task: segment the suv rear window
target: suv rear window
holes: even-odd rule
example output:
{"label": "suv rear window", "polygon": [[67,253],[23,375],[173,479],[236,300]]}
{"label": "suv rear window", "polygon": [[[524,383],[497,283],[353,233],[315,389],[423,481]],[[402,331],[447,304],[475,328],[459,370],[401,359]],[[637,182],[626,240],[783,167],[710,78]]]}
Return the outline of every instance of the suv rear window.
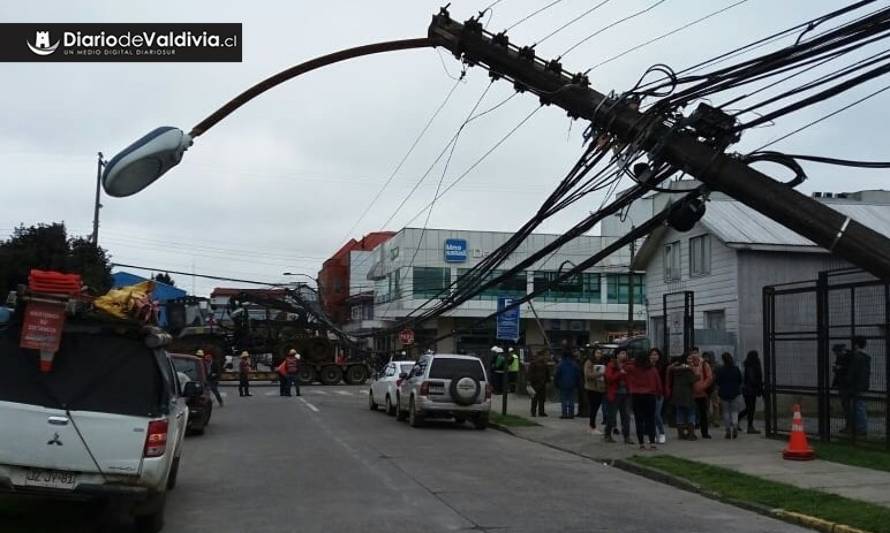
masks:
{"label": "suv rear window", "polygon": [[89,332],[65,332],[59,352],[55,354],[52,372],[40,373],[38,352],[19,348],[19,329],[10,327],[0,334],[0,401],[37,405],[51,408],[101,412],[137,416],[158,416],[166,396],[163,381],[154,352],[145,346],[141,339],[105,333]]}
{"label": "suv rear window", "polygon": [[473,359],[434,358],[428,377],[435,379],[452,379],[465,376],[469,376],[479,381],[484,381],[485,377],[483,367],[481,361]]}
{"label": "suv rear window", "polygon": [[200,367],[203,363],[201,361],[189,358],[171,356],[171,359],[177,372],[181,372],[187,375],[190,380],[199,382],[203,381],[203,375],[200,371]]}

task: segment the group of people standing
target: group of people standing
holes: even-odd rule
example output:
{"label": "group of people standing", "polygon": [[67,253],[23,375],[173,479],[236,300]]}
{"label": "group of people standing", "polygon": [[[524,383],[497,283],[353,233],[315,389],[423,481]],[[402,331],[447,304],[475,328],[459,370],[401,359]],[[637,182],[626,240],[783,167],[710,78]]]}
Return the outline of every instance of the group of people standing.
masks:
{"label": "group of people standing", "polygon": [[[606,356],[603,350],[594,345],[582,367],[571,352],[566,351],[556,367],[553,382],[560,392],[561,418],[575,418],[575,399],[581,386],[587,395],[590,431],[603,435],[605,442],[615,442],[615,435],[621,435],[625,443],[631,444],[630,423],[633,416],[637,440],[641,449],[656,449],[656,445],[666,443],[665,415],[673,415],[679,439],[697,440],[696,427],[700,430],[702,438],[710,439],[709,418],[713,396],[718,397],[727,439],[738,438],[740,419],[747,417],[747,433],[760,433],[753,425],[757,398],[763,394],[763,375],[757,351],[749,351],[741,371],[730,353],[722,354],[722,364],[715,369],[705,360],[697,347],[690,348],[685,354],[670,361],[656,347],[631,359],[626,349],[620,347],[612,357]],[[541,354],[529,365],[528,380],[533,388],[542,392],[548,379],[546,354]],[[532,416],[544,416],[542,395],[534,394],[532,402]],[[597,429],[597,417],[602,410],[603,431]]]}

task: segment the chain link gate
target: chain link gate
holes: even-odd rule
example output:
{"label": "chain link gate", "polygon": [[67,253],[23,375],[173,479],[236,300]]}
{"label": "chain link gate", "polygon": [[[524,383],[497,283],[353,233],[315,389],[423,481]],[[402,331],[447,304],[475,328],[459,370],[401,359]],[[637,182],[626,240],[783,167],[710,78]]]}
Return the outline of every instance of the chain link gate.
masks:
{"label": "chain link gate", "polygon": [[681,291],[663,294],[664,326],[664,332],[662,350],[667,358],[682,356],[687,349],[695,345],[694,312],[694,291]]}
{"label": "chain link gate", "polygon": [[[890,285],[858,269],[840,269],[820,273],[818,279],[763,287],[765,407],[767,434],[773,436],[787,432],[791,426],[791,405],[800,404],[804,415],[805,431],[823,440],[882,441],[890,449],[890,394],[887,386],[890,381],[887,335],[890,330]],[[862,336],[867,343],[863,351],[870,356],[870,377],[868,391],[860,396],[865,405],[866,435],[859,435],[854,431],[842,432],[843,427],[853,426],[855,402],[842,397],[837,369],[838,355],[850,350],[854,336]]]}

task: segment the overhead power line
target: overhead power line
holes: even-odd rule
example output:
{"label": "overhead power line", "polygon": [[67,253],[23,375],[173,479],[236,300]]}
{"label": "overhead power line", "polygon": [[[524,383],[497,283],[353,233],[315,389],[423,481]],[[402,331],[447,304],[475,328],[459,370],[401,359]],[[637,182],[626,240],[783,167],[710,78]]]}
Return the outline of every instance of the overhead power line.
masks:
{"label": "overhead power line", "polygon": [[563,0],[554,0],[546,5],[521,18],[512,24],[507,27],[504,31],[509,31],[521,24],[543,12],[562,2]]}
{"label": "overhead power line", "polygon": [[602,33],[623,23],[633,19],[650,11],[665,2],[667,0],[657,0],[656,2],[648,7],[617,20],[601,28],[589,35],[585,37],[564,51],[560,56],[562,58],[582,44]]}
{"label": "overhead power line", "polygon": [[403,156],[383,185],[347,232],[343,240],[344,242],[349,239],[352,233],[370,211],[397,174],[426,133],[436,118],[445,107],[462,80],[458,79],[451,88],[443,100],[437,107],[417,136],[415,138],[409,148]]}
{"label": "overhead power line", "polygon": [[670,31],[648,40],[607,59],[600,62],[587,69],[586,74],[599,67],[608,64],[629,54],[682,31],[723,13],[731,9],[747,2],[749,0],[739,0],[734,3],[689,22]]}
{"label": "overhead power line", "polygon": [[532,49],[554,36],[601,7],[609,3],[612,0],[604,0],[582,13],[536,41],[532,46]]}
{"label": "overhead power line", "polygon": [[752,151],[757,152],[808,129],[813,126],[839,114],[868,100],[890,89],[890,85],[887,85],[836,110],[806,124],[768,142]]}

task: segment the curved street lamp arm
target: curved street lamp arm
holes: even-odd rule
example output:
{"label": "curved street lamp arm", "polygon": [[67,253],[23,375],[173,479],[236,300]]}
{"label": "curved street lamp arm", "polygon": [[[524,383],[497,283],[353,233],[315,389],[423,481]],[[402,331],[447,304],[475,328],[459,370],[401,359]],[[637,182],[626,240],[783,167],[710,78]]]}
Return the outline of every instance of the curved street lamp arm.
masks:
{"label": "curved street lamp arm", "polygon": [[284,82],[307,72],[338,62],[361,56],[386,52],[416,48],[434,47],[437,41],[427,37],[389,41],[354,47],[318,57],[282,71],[258,83],[245,91],[224,105],[193,127],[189,135],[193,138],[198,137],[231,113],[258,95]]}

